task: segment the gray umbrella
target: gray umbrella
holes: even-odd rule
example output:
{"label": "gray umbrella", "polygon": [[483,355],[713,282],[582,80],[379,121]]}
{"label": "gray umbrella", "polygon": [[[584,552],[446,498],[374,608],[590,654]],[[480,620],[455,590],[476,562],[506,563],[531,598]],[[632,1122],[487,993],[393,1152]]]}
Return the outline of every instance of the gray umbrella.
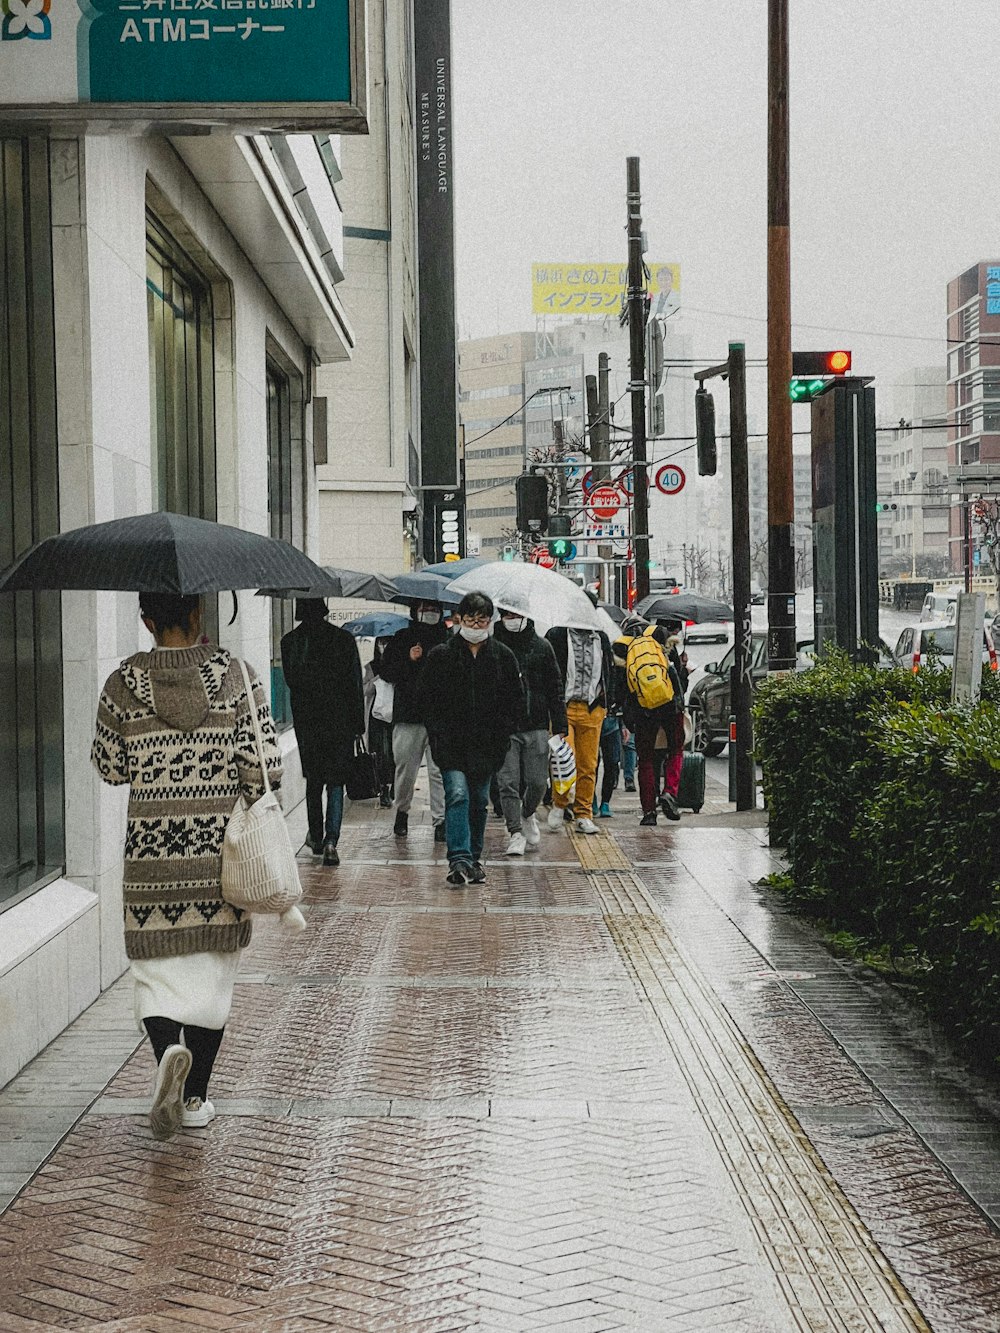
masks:
{"label": "gray umbrella", "polygon": [[395,583],[387,575],[364,572],[324,565],[321,569],[323,579],[308,588],[278,587],[262,587],[257,595],[281,598],[352,598],[380,602],[390,602],[396,593]]}
{"label": "gray umbrella", "polygon": [[286,542],[212,521],[166,512],[127,517],[71,530],[39,541],[0,574],[0,591],[31,589],[96,590],[186,594],[190,595],[260,587],[266,583],[308,586],[321,580],[322,572],[314,562]]}

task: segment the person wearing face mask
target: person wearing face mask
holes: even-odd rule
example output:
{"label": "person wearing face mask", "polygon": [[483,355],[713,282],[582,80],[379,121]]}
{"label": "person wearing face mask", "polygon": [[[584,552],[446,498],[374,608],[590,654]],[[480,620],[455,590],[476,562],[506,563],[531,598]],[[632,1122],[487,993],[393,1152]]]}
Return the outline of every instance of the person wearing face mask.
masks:
{"label": "person wearing face mask", "polygon": [[511,651],[489,634],[494,612],[492,600],[482,593],[468,593],[457,608],[457,632],[446,643],[432,650],[419,683],[420,707],[426,723],[432,754],[442,773],[446,804],[446,832],[449,866],[447,882],[454,887],[485,882],[486,874],[482,861],[491,775],[503,764],[512,735],[524,717],[525,702],[517,659]]}
{"label": "person wearing face mask", "polygon": [[436,843],[445,841],[445,801],[441,773],[429,750],[427,730],[420,709],[418,686],[428,656],[433,649],[447,641],[449,634],[443,620],[441,604],[431,601],[419,601],[411,606],[410,624],[391,637],[377,667],[378,676],[394,686],[392,722],[392,747],[395,763],[395,790],[396,812],[393,832],[396,837],[407,837],[408,819],[419,769],[426,755],[430,790],[430,805]]}
{"label": "person wearing face mask", "polygon": [[527,847],[538,847],[541,833],[535,814],[548,783],[549,734],[566,735],[568,727],[560,670],[551,644],[536,633],[533,620],[516,611],[501,608],[501,618],[493,633],[495,641],[509,648],[518,661],[525,693],[525,705],[499,773],[501,803],[510,840],[506,853],[509,857],[523,855]]}

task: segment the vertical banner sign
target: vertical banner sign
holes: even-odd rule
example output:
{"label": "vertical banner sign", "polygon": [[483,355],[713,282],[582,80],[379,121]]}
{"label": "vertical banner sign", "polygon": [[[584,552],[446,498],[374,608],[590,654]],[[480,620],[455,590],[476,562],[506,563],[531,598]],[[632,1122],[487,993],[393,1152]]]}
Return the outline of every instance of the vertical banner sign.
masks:
{"label": "vertical banner sign", "polygon": [[459,484],[457,440],[457,355],[454,256],[454,227],[450,0],[414,0],[415,75],[416,79],[418,240],[420,301],[421,487],[454,490]]}

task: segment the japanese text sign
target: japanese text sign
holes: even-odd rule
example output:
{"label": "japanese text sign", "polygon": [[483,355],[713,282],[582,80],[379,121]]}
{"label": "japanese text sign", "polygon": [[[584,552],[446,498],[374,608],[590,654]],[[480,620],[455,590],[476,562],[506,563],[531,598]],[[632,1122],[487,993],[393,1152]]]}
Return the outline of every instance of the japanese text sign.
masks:
{"label": "japanese text sign", "polygon": [[[534,314],[597,316],[616,315],[620,312],[628,281],[627,263],[537,263],[532,265],[532,310]],[[649,265],[648,292],[661,307],[670,308],[676,304],[680,285],[680,266],[676,264],[654,263]]]}
{"label": "japanese text sign", "polygon": [[364,129],[363,89],[365,88],[363,0],[0,0],[0,123],[145,120],[165,129],[180,121],[195,125],[236,124],[250,128],[289,128]]}

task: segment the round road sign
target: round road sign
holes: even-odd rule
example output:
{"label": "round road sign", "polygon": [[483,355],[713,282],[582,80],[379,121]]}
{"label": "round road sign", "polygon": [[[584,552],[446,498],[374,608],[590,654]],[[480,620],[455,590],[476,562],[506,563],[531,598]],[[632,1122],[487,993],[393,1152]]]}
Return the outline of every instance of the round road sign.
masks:
{"label": "round road sign", "polygon": [[623,498],[620,492],[616,487],[608,486],[599,486],[593,490],[588,499],[588,504],[594,518],[601,520],[609,520],[615,517],[621,508]]}
{"label": "round road sign", "polygon": [[675,464],[666,464],[657,471],[655,478],[655,485],[663,494],[672,495],[679,493],[684,487],[686,483],[686,476],[684,470]]}
{"label": "round road sign", "polygon": [[551,554],[546,546],[536,546],[531,553],[531,561],[536,564],[544,568],[551,569],[555,569],[557,561],[555,557]]}

